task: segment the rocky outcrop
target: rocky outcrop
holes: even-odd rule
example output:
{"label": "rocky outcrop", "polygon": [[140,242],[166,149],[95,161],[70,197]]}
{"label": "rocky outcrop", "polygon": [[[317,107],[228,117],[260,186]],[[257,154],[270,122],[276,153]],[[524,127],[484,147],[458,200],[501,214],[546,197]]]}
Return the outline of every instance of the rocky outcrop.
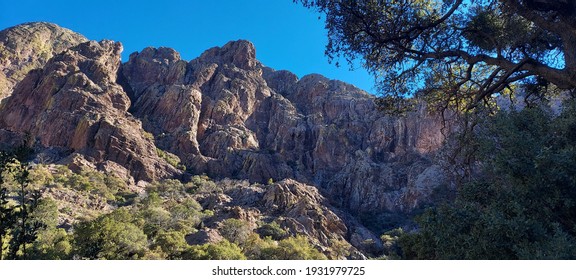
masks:
{"label": "rocky outcrop", "polygon": [[338,239],[345,237],[348,229],[342,220],[326,206],[325,198],[321,196],[316,187],[308,186],[293,180],[285,180],[273,185],[265,192],[262,200],[265,208],[270,213],[280,213],[279,224],[289,229],[293,232],[309,236],[313,236],[322,244],[330,244],[331,240]]}
{"label": "rocky outcrop", "polygon": [[[443,184],[444,172],[434,162],[433,156],[444,140],[444,128],[440,118],[427,113],[424,106],[404,117],[384,116],[375,106],[374,97],[350,85],[314,74],[300,78],[287,71],[279,71],[263,66],[256,58],[256,50],[252,43],[240,40],[208,50],[192,61],[183,61],[177,52],[169,48],[148,48],[130,55],[129,61],[121,66],[120,57],[121,45],[109,41],[84,43],[68,49],[49,60],[42,69],[31,71],[0,105],[0,138],[5,142],[28,133],[43,147],[57,150],[59,155],[81,157],[101,169],[114,169],[121,173],[127,173],[139,180],[150,180],[172,176],[178,172],[157,155],[157,147],[178,156],[191,174],[205,173],[213,177],[247,179],[253,182],[264,182],[291,179],[317,187],[332,205],[357,214],[379,212],[407,213],[429,202],[435,189]],[[62,47],[75,44],[79,38],[61,35]],[[16,58],[2,59],[16,63]]]}
{"label": "rocky outcrop", "polygon": [[26,133],[42,147],[58,147],[66,149],[73,153],[81,154],[97,165],[105,165],[108,161],[117,163],[128,169],[136,180],[152,180],[176,173],[175,169],[159,158],[152,140],[147,139],[139,121],[132,117],[127,111],[131,104],[128,96],[116,82],[122,48],[122,44],[109,41],[96,42],[90,41],[69,49],[49,60],[43,69],[33,70],[18,85],[11,96],[4,100],[0,106],[0,127],[4,130],[22,134]]}
{"label": "rocky outcrop", "polygon": [[[439,118],[428,114],[422,105],[419,111],[402,118],[385,116],[374,106],[374,97],[348,84],[328,79],[319,75],[308,75],[301,79],[287,71],[276,71],[261,64],[256,59],[254,46],[248,41],[237,41],[207,51],[198,58],[189,62],[182,61],[176,51],[166,48],[148,48],[132,55],[121,71],[134,102],[131,111],[142,120],[146,129],[154,134],[158,146],[179,156],[194,173],[205,173],[217,177],[244,178],[258,182],[291,178],[320,187],[336,205],[358,212],[379,211],[408,212],[429,200],[429,195],[441,182],[444,175],[431,161],[431,155],[443,144],[443,125]],[[418,185],[422,176],[437,176],[424,185]]]}
{"label": "rocky outcrop", "polygon": [[0,31],[0,99],[4,98],[10,94],[17,83],[22,80],[29,71],[33,69],[42,68],[51,57],[67,49],[87,40],[84,36],[53,24],[42,22],[28,23],[20,25]]}
{"label": "rocky outcrop", "polygon": [[223,240],[224,239],[217,230],[208,228],[206,229],[202,229],[195,233],[187,235],[185,237],[186,242],[190,245],[200,245],[208,243],[216,243]]}
{"label": "rocky outcrop", "polygon": [[[337,257],[333,243],[339,241],[347,243],[350,235],[354,237],[352,245],[361,249],[365,240],[376,240],[374,247],[382,246],[378,237],[357,223],[353,223],[353,227],[349,228],[344,220],[342,220],[329,203],[319,192],[317,188],[289,179],[269,185],[253,184],[240,181],[219,182],[221,186],[227,185],[221,193],[198,194],[193,197],[205,208],[213,209],[215,215],[210,219],[206,220],[205,227],[198,232],[187,236],[188,244],[200,244],[211,236],[216,236],[213,231],[222,220],[232,218],[245,221],[253,230],[265,222],[275,222],[288,231],[288,234],[293,236],[297,234],[307,236],[316,247],[329,256]],[[354,249],[349,253],[355,253]]]}

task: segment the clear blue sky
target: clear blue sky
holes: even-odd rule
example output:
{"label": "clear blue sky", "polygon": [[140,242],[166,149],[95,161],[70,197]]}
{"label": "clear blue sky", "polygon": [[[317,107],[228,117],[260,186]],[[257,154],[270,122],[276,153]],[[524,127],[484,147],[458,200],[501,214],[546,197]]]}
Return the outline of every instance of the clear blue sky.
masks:
{"label": "clear blue sky", "polygon": [[355,85],[369,92],[373,92],[373,79],[358,64],[352,72],[343,60],[341,68],[329,63],[324,54],[326,42],[326,33],[323,21],[318,19],[318,14],[288,0],[190,0],[138,1],[104,0],[95,1],[81,0],[60,0],[54,1],[42,0],[0,0],[0,29],[31,21],[48,21],[73,30],[93,40],[109,39],[122,42],[124,46],[123,58],[127,59],[130,53],[141,50],[148,46],[166,46],[176,49],[186,61],[198,56],[205,50],[214,46],[220,46],[231,40],[244,39],[252,41],[256,45],[258,59],[264,64],[277,70],[284,69],[289,70],[300,76],[312,73],[319,73],[331,79],[338,79]]}

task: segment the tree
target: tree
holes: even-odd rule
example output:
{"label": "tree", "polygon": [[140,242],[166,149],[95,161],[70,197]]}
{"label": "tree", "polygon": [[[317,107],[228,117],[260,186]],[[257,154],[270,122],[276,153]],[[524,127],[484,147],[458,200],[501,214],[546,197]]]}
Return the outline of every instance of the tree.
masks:
{"label": "tree", "polygon": [[14,208],[10,204],[9,196],[9,192],[5,185],[4,173],[8,167],[7,165],[12,162],[13,158],[4,152],[0,152],[0,260],[2,260],[4,256],[4,251],[7,250],[6,246],[4,243],[7,236],[14,227],[16,222],[16,213]]}
{"label": "tree", "polygon": [[[25,143],[10,152],[0,152],[0,259],[4,259],[4,252],[11,259],[26,259],[28,256],[27,245],[32,243],[37,239],[38,231],[45,226],[42,222],[31,219],[31,215],[38,206],[41,196],[39,192],[34,190],[30,192],[29,187],[30,178],[29,165],[25,161],[30,152],[30,150]],[[16,186],[15,200],[9,198],[11,193],[15,191],[8,188],[8,182]]]}
{"label": "tree", "polygon": [[333,238],[335,239],[330,239],[330,246],[334,258],[339,260],[340,259],[345,259],[350,255],[352,246],[347,242],[343,239],[337,239]]}
{"label": "tree", "polygon": [[109,259],[113,260],[128,259],[137,259],[142,257],[147,252],[148,240],[142,229],[133,223],[135,219],[126,208],[120,208],[111,213],[100,217],[92,221],[86,221],[79,224],[74,228],[74,248],[78,257],[92,259]]}
{"label": "tree", "polygon": [[155,246],[159,247],[166,255],[167,259],[180,259],[182,254],[186,249],[190,247],[185,240],[184,234],[180,232],[174,231],[170,231],[166,232],[162,230],[158,235],[155,241]]}
{"label": "tree", "polygon": [[288,237],[289,235],[290,234],[277,223],[274,220],[273,222],[265,224],[264,224],[257,229],[258,234],[263,238],[268,237],[269,237],[273,240],[274,240],[278,241]]}
{"label": "tree", "polygon": [[525,109],[519,112],[501,112],[487,120],[478,131],[475,141],[481,148],[482,175],[460,189],[455,202],[431,209],[418,219],[419,231],[400,237],[401,250],[406,258],[432,259],[575,259],[576,252],[576,105],[566,103],[564,110],[558,117],[539,107]]}
{"label": "tree", "polygon": [[305,236],[299,235],[295,237],[289,237],[278,242],[278,246],[266,248],[262,250],[262,255],[265,256],[265,259],[288,260],[327,260],[326,256],[313,247]]}
{"label": "tree", "polygon": [[239,244],[243,244],[252,232],[250,225],[247,221],[242,220],[233,218],[223,220],[219,229],[220,234],[228,240],[234,243]]}
{"label": "tree", "polygon": [[[29,192],[28,187],[30,181],[29,177],[30,173],[28,164],[22,161],[16,160],[13,168],[14,178],[19,188],[17,194],[19,202],[16,217],[17,226],[13,230],[13,235],[10,241],[10,257],[14,259],[19,258],[27,259],[27,245],[37,240],[38,230],[45,226],[42,222],[32,219],[31,215],[39,205],[41,196],[40,191],[36,190]],[[19,160],[24,160],[21,156]]]}
{"label": "tree", "polygon": [[328,41],[326,52],[330,60],[342,57],[351,62],[362,58],[365,68],[375,75],[379,89],[384,97],[379,100],[379,104],[386,108],[407,104],[402,97],[420,97],[441,108],[455,108],[463,110],[470,110],[483,103],[488,103],[495,94],[511,93],[519,83],[539,88],[553,85],[559,89],[575,91],[576,84],[576,4],[570,0],[362,0],[352,1],[330,0],[293,0],[325,14]]}
{"label": "tree", "polygon": [[30,256],[31,259],[45,259],[50,260],[65,259],[69,259],[72,250],[72,246],[70,243],[70,235],[63,229],[58,227],[58,205],[55,200],[48,198],[44,198],[39,202],[38,206],[31,215],[31,220],[42,224],[44,227],[39,230],[35,241],[34,241]]}
{"label": "tree", "polygon": [[183,259],[194,260],[245,260],[246,256],[242,252],[241,248],[237,245],[226,240],[223,240],[219,242],[212,244],[196,245],[190,246],[184,251],[182,255]]}

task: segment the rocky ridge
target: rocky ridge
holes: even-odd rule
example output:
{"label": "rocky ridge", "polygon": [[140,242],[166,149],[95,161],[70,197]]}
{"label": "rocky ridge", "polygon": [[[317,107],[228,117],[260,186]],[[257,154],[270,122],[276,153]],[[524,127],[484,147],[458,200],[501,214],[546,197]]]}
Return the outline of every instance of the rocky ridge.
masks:
{"label": "rocky ridge", "polygon": [[69,30],[50,23],[28,23],[4,30],[0,32],[0,99],[4,98],[11,93],[16,83],[24,78],[29,71],[36,68],[40,68],[53,56],[67,49],[87,40],[84,36]]}
{"label": "rocky ridge", "polygon": [[[444,127],[439,117],[428,114],[424,107],[404,117],[384,116],[375,106],[374,97],[351,85],[315,74],[300,78],[285,70],[279,71],[266,67],[256,59],[256,50],[251,42],[239,40],[208,50],[194,60],[184,61],[175,50],[168,48],[148,48],[132,54],[126,63],[121,63],[122,44],[110,41],[89,41],[45,23],[33,23],[0,32],[0,46],[19,45],[22,40],[12,35],[23,29],[32,34],[41,34],[47,29],[60,36],[46,36],[51,52],[32,48],[26,56],[31,65],[18,60],[13,53],[1,52],[0,59],[8,96],[0,105],[0,142],[8,146],[27,136],[34,141],[38,154],[49,155],[49,161],[68,164],[72,169],[88,166],[116,174],[133,182],[186,177],[159,154],[167,152],[177,155],[189,174],[206,174],[215,178],[247,179],[252,182],[282,181],[270,190],[257,192],[257,199],[250,200],[249,192],[235,192],[230,201],[220,205],[249,220],[251,206],[261,212],[279,211],[285,227],[308,234],[325,247],[332,238],[345,238],[358,248],[365,239],[378,239],[353,218],[368,213],[374,216],[384,213],[408,213],[432,201],[434,191],[444,184],[445,174],[432,158],[444,141]],[[21,73],[26,67],[34,68],[24,77]]]}
{"label": "rocky ridge", "polygon": [[254,46],[248,41],[237,41],[207,51],[198,58],[189,62],[182,61],[174,50],[163,48],[156,49],[148,48],[140,53],[134,53],[121,69],[135,100],[132,111],[136,117],[142,119],[146,130],[155,134],[157,146],[178,155],[195,173],[205,173],[217,177],[245,178],[258,182],[291,178],[320,187],[341,206],[356,211],[408,211],[418,206],[441,181],[442,171],[431,164],[429,155],[441,146],[444,138],[442,134],[443,125],[438,118],[427,114],[425,108],[404,118],[396,118],[385,116],[375,108],[372,96],[350,85],[317,75],[309,75],[299,79],[288,71],[277,71],[266,67],[256,60]]}
{"label": "rocky ridge", "polygon": [[131,102],[120,85],[116,83],[116,73],[120,64],[121,44],[110,41],[95,42],[89,41],[68,49],[49,60],[43,68],[30,71],[26,77],[18,83],[12,95],[5,99],[0,106],[0,127],[8,134],[25,134],[42,147],[58,148],[72,156],[84,157],[94,164],[105,166],[111,161],[128,170],[130,175],[137,180],[153,180],[176,174],[176,170],[158,157],[155,147],[151,139],[146,138],[140,122],[127,112]]}

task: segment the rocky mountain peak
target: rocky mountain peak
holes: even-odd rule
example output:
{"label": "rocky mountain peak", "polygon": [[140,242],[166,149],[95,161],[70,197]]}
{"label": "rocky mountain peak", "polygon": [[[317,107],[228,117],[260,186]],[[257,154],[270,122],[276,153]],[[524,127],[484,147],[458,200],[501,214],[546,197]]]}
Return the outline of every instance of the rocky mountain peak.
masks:
{"label": "rocky mountain peak", "polygon": [[126,79],[127,85],[135,95],[130,97],[136,102],[145,89],[154,84],[161,83],[161,84],[172,83],[182,83],[181,79],[183,78],[185,68],[175,67],[175,64],[185,65],[186,63],[180,59],[180,54],[173,49],[165,47],[156,48],[148,47],[140,52],[135,52],[130,55],[129,61],[122,66],[121,76]]}
{"label": "rocky mountain peak", "polygon": [[83,157],[98,167],[114,165],[121,167],[120,173],[128,173],[137,180],[155,180],[178,172],[158,157],[154,143],[146,137],[140,123],[127,112],[130,106],[130,99],[116,80],[121,61],[120,56],[123,47],[120,43],[107,40],[99,41],[89,41],[70,48],[50,59],[42,69],[31,71],[16,87],[12,95],[5,99],[0,106],[0,125],[4,134],[29,134],[40,147],[60,149],[66,155]]}
{"label": "rocky mountain peak", "polygon": [[132,59],[136,56],[150,60],[154,61],[159,64],[169,65],[169,64],[181,59],[180,54],[172,48],[164,47],[155,48],[153,47],[147,47],[140,52],[135,52],[130,55],[130,59]]}
{"label": "rocky mountain peak", "polygon": [[199,59],[206,62],[212,62],[218,64],[232,64],[239,68],[247,70],[254,70],[257,65],[255,46],[250,41],[243,40],[229,42],[221,47],[214,47],[204,52]]}
{"label": "rocky mountain peak", "polygon": [[10,94],[17,83],[22,80],[29,71],[33,69],[40,68],[53,56],[67,49],[87,40],[84,36],[51,23],[42,22],[24,23],[23,24],[0,31],[0,99],[4,98]]}
{"label": "rocky mountain peak", "polygon": [[81,61],[78,65],[80,71],[88,76],[88,78],[97,84],[104,85],[116,82],[118,70],[121,64],[121,54],[123,47],[121,43],[108,40],[104,40],[99,42],[95,41],[89,41],[85,43],[82,43],[65,51],[62,55],[55,58],[56,61],[60,61],[64,63],[69,62],[76,57],[80,56],[88,59]]}

